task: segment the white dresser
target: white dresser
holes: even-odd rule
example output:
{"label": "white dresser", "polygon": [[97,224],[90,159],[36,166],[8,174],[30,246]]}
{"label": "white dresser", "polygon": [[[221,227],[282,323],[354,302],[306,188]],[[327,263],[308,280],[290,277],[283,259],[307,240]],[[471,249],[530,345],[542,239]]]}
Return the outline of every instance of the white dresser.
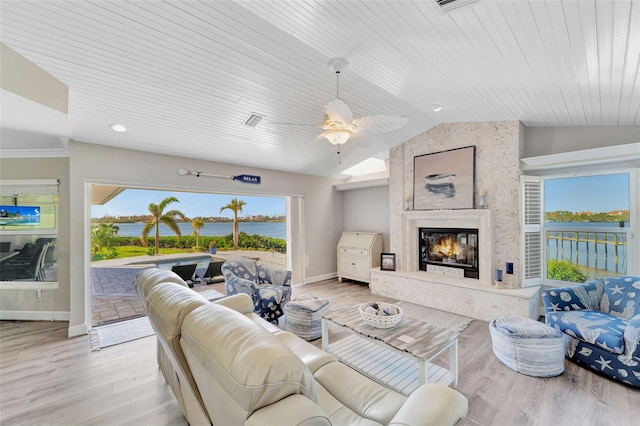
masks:
{"label": "white dresser", "polygon": [[382,234],[369,232],[343,232],[337,247],[337,269],[338,281],[341,283],[343,278],[369,283],[370,281],[370,269],[380,266],[380,255],[382,251]]}

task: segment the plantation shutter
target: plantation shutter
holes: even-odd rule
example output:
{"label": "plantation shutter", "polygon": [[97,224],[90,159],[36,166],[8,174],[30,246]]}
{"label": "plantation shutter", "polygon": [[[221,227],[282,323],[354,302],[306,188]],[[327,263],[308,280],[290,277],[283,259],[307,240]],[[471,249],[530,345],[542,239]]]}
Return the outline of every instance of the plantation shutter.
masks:
{"label": "plantation shutter", "polygon": [[542,219],[543,221],[542,209],[541,178],[534,176],[521,176],[522,212],[521,216],[523,273],[522,282],[524,287],[539,285],[543,283],[543,258],[542,235]]}

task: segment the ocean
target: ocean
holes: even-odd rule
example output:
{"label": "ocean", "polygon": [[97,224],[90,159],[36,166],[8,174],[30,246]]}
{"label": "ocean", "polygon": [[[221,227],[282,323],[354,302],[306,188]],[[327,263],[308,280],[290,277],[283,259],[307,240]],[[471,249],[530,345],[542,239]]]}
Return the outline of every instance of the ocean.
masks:
{"label": "ocean", "polygon": [[[286,222],[239,222],[239,228],[240,232],[244,232],[250,235],[256,234],[275,238],[286,239]],[[233,232],[233,222],[218,222],[208,223],[200,230],[200,236],[226,236]],[[137,237],[141,236],[144,223],[136,222],[138,223],[115,223],[114,225],[120,227],[117,236],[132,236]],[[191,223],[179,223],[179,227],[183,236],[192,235],[194,230]],[[160,224],[160,236],[175,236],[174,232],[164,224]],[[152,230],[148,236],[153,236],[155,231]]]}

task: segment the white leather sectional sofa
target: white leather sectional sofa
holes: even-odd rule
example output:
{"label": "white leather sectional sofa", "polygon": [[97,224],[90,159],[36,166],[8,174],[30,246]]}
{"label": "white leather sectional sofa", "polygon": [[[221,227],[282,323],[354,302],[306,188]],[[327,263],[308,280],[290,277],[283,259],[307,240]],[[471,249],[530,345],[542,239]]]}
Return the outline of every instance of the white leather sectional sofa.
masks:
{"label": "white leather sectional sofa", "polygon": [[234,295],[212,303],[190,288],[176,275],[169,271],[153,268],[141,272],[134,282],[158,339],[158,362],[163,375],[177,398],[190,425],[394,425],[453,425],[468,412],[467,399],[455,390],[442,385],[424,384],[408,397],[384,387],[339,362],[334,356],[279,328],[254,314],[251,298],[244,294]]}

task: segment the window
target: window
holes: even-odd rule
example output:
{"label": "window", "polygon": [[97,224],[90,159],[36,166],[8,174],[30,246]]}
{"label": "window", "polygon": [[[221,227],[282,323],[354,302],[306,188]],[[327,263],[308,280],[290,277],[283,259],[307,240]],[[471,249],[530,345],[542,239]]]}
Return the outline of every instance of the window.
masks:
{"label": "window", "polygon": [[548,177],[543,179],[544,207],[544,218],[543,231],[545,246],[546,280],[580,282],[598,278],[627,275],[629,265],[628,246],[630,230],[630,173],[612,173],[564,177]]}
{"label": "window", "polygon": [[58,204],[58,180],[45,181],[31,180],[0,181],[0,289],[16,289],[51,288],[50,284],[57,283],[57,270]]}
{"label": "window", "polygon": [[[523,285],[567,285],[569,281],[595,278],[605,276],[640,275],[640,239],[637,234],[640,225],[639,198],[640,178],[640,143],[625,144],[521,159],[522,170],[527,174],[521,176],[521,236],[523,268]],[[574,272],[567,272],[567,268],[573,268]]]}

